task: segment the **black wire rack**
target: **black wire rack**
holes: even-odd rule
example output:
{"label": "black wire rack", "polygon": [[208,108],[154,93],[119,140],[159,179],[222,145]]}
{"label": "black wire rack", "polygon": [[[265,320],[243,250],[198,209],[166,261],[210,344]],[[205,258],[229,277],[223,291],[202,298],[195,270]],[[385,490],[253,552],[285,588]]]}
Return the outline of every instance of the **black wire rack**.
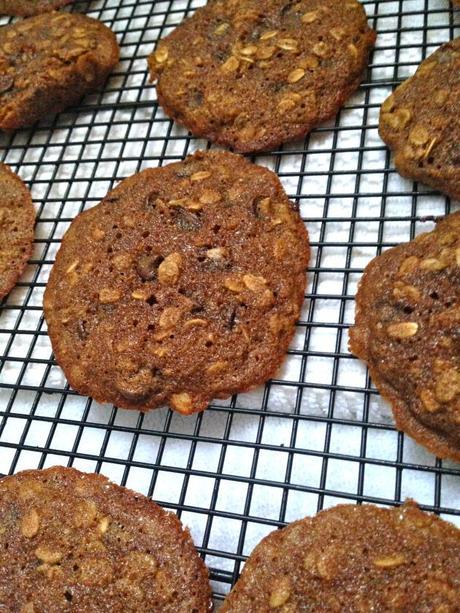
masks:
{"label": "black wire rack", "polygon": [[263,535],[287,522],[341,502],[394,505],[411,495],[423,507],[460,525],[460,465],[435,458],[394,428],[390,410],[377,394],[363,365],[347,352],[347,332],[353,320],[355,290],[366,262],[383,250],[432,227],[433,217],[455,210],[455,204],[424,187],[400,178],[377,132],[379,106],[393,88],[416,70],[418,63],[442,43],[460,34],[460,13],[456,14],[447,0],[364,0],[371,26],[378,31],[377,44],[361,87],[336,117],[305,139],[252,159],[273,169],[299,207],[310,233],[313,251],[304,306],[286,362],[276,379],[255,391],[213,403],[205,413],[185,418],[163,408],[145,415],[100,405],[71,391],[53,358],[42,312],[42,294],[63,233],[78,212],[97,203],[119,180],[146,167],[163,165],[210,145],[173,124],[157,105],[154,87],[148,83],[146,60],[155,43],[204,2],[185,0],[100,0],[75,3],[72,9],[102,20],[117,33],[123,56],[103,91],[87,97],[80,104],[27,130],[0,135],[0,156],[30,185],[37,210],[35,250],[24,276],[0,307],[0,473],[9,474],[22,469],[62,464],[102,473],[149,496],[167,508],[174,510],[191,529],[196,544],[209,567],[217,602],[236,580],[244,560]]}

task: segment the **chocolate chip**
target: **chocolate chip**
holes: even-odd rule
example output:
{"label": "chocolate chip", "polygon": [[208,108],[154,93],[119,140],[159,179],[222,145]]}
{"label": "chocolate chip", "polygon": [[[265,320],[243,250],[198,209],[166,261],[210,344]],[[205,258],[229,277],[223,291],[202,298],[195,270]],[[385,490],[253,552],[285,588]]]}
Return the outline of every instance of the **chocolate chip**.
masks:
{"label": "chocolate chip", "polygon": [[14,80],[12,76],[10,75],[0,75],[0,93],[2,93],[6,92],[12,88],[14,84]]}
{"label": "chocolate chip", "polygon": [[155,378],[157,371],[154,374],[151,369],[143,366],[139,371],[133,374],[126,375],[120,374],[115,382],[115,386],[118,392],[126,399],[133,402],[141,402],[147,399],[155,387]]}
{"label": "chocolate chip", "polygon": [[195,305],[191,307],[190,312],[190,313],[194,315],[195,314],[200,313],[204,311],[204,307],[201,305],[196,303]]}
{"label": "chocolate chip", "polygon": [[188,102],[190,108],[197,108],[203,105],[204,97],[202,92],[198,90],[194,90],[189,93],[189,98]]}
{"label": "chocolate chip", "polygon": [[174,212],[174,216],[176,225],[182,230],[186,231],[190,231],[197,230],[201,226],[201,222],[198,216],[191,212],[181,208],[177,208]]}
{"label": "chocolate chip", "polygon": [[262,199],[262,198],[258,196],[259,197],[254,198],[252,202],[252,209],[255,217],[257,218],[261,218],[261,216],[259,210],[259,206]]}
{"label": "chocolate chip", "polygon": [[157,254],[145,254],[141,255],[136,264],[136,270],[140,277],[146,281],[149,281],[155,279],[157,275],[158,266],[160,265],[164,258]]}
{"label": "chocolate chip", "polygon": [[229,329],[233,329],[235,324],[236,316],[236,311],[237,311],[236,307],[232,307],[227,313],[227,324],[229,328]]}
{"label": "chocolate chip", "polygon": [[293,6],[294,3],[293,2],[289,2],[282,7],[280,12],[282,16],[283,16],[290,11]]}
{"label": "chocolate chip", "polygon": [[260,219],[265,220],[270,218],[271,208],[271,202],[269,197],[263,196],[259,196],[254,198],[252,204],[252,209],[254,214],[256,218]]}
{"label": "chocolate chip", "polygon": [[150,387],[145,387],[135,386],[131,387],[127,384],[117,383],[116,387],[119,393],[127,400],[133,402],[140,402],[144,401],[148,398],[150,391]]}
{"label": "chocolate chip", "polygon": [[154,208],[155,207],[157,202],[160,198],[160,192],[156,190],[153,190],[147,197],[146,202],[146,206]]}
{"label": "chocolate chip", "polygon": [[211,260],[207,258],[203,263],[203,268],[208,271],[218,271],[227,270],[231,268],[231,263],[225,260],[217,261],[215,260]]}
{"label": "chocolate chip", "polygon": [[86,321],[82,320],[79,320],[77,324],[77,332],[78,336],[82,341],[86,339],[88,337],[88,333],[86,329]]}

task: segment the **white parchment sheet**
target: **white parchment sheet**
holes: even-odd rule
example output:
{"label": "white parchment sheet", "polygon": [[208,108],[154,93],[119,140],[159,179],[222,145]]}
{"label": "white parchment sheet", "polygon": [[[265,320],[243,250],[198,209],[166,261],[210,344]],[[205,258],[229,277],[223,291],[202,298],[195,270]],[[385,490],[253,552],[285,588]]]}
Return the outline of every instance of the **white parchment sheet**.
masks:
{"label": "white parchment sheet", "polygon": [[372,501],[387,505],[409,496],[460,525],[460,465],[439,460],[394,429],[390,409],[370,384],[365,366],[350,356],[347,347],[348,329],[353,320],[355,290],[365,264],[379,252],[434,226],[421,218],[458,210],[459,204],[398,176],[377,131],[379,106],[397,83],[413,73],[420,61],[445,41],[460,34],[460,12],[455,16],[447,0],[367,0],[364,4],[378,37],[369,75],[337,117],[312,133],[306,141],[285,145],[280,152],[252,158],[277,172],[288,194],[297,201],[309,231],[313,249],[304,308],[290,352],[276,379],[268,385],[226,401],[217,401],[201,416],[183,417],[162,408],[144,416],[96,403],[69,391],[61,369],[51,359],[51,349],[42,312],[42,294],[61,238],[73,217],[81,210],[95,205],[115,183],[138,170],[174,161],[208,143],[189,137],[184,129],[172,124],[156,105],[155,88],[147,82],[146,59],[155,42],[203,2],[166,1],[100,0],[76,3],[76,8],[104,21],[115,30],[122,48],[122,60],[103,92],[89,96],[78,106],[32,128],[0,137],[0,159],[10,164],[30,186],[38,214],[34,256],[18,286],[10,294],[0,314],[0,473],[60,464],[102,473],[179,512],[212,569],[213,586],[218,594],[227,592],[243,561],[261,537],[277,526],[341,502]]}

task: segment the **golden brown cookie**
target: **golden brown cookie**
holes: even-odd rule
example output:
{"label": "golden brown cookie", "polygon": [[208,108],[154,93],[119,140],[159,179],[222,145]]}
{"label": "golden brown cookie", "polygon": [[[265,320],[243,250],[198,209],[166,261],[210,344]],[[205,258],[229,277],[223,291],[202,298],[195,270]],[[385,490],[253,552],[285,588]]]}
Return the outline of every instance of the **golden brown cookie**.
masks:
{"label": "golden brown cookie", "polygon": [[397,427],[439,456],[460,460],[460,211],[441,219],[434,231],[420,235],[414,240],[386,251],[368,264],[360,282],[356,298],[356,325],[350,330],[350,350],[367,363],[372,378],[379,391],[391,404]]}
{"label": "golden brown cookie", "polygon": [[49,15],[40,15],[0,28],[0,129],[10,130],[28,126],[51,113],[59,112],[68,106],[77,103],[81,97],[102,85],[119,60],[119,48],[114,33],[101,22],[79,14],[53,13]]}
{"label": "golden brown cookie", "polygon": [[167,512],[146,497],[112,483],[100,475],[83,473],[71,468],[56,467],[44,470],[28,470],[0,480],[0,608],[13,612],[30,613],[61,613],[68,610],[80,613],[160,611],[164,613],[206,613],[210,610],[211,594],[207,571],[194,546],[189,533],[173,513]]}
{"label": "golden brown cookie", "polygon": [[368,26],[364,8],[355,0],[303,0],[296,2],[273,0],[216,0],[199,9],[163,40],[149,58],[150,75],[157,83],[158,100],[168,115],[188,128],[193,134],[244,152],[270,149],[287,141],[303,137],[315,127],[334,115],[360,84],[376,35]]}
{"label": "golden brown cookie", "polygon": [[265,537],[252,553],[245,565],[241,576],[220,610],[224,613],[272,612],[289,613],[299,612],[344,613],[369,612],[390,613],[410,611],[456,613],[460,599],[460,531],[453,525],[418,509],[414,502],[406,502],[401,508],[389,509],[368,505],[362,506],[342,505],[320,512],[317,516],[297,521]]}
{"label": "golden brown cookie", "polygon": [[0,0],[0,15],[6,15],[27,17],[39,14],[53,11],[73,2],[73,0]]}
{"label": "golden brown cookie", "polygon": [[44,309],[54,353],[71,386],[82,394],[129,409],[148,410],[166,404],[185,414],[205,409],[214,397],[224,398],[263,383],[275,373],[284,358],[303,302],[309,253],[308,234],[297,211],[287,197],[275,174],[232,153],[198,152],[181,162],[155,169],[148,169],[122,182],[100,204],[76,217],[63,239],[45,292]]}
{"label": "golden brown cookie", "polygon": [[460,37],[443,45],[420,65],[414,76],[404,82],[394,92],[382,105],[380,115],[379,132],[381,137],[394,153],[396,168],[402,176],[424,183],[456,199],[460,199],[460,99]]}
{"label": "golden brown cookie", "polygon": [[34,234],[35,213],[30,193],[22,181],[7,165],[0,163],[0,294],[0,299],[8,294],[14,286],[23,272],[32,253]]}

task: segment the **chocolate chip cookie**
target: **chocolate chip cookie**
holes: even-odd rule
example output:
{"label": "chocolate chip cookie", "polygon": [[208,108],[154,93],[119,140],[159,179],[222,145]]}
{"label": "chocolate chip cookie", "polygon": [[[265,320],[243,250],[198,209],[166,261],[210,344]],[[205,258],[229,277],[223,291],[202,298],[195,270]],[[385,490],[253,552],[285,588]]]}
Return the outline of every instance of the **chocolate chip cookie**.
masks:
{"label": "chocolate chip cookie", "polygon": [[266,150],[306,135],[316,126],[334,115],[360,84],[376,35],[368,26],[364,8],[355,0],[301,0],[297,2],[273,0],[216,0],[199,9],[163,40],[149,58],[150,76],[157,84],[158,99],[166,114],[187,127],[193,134],[244,152]]}
{"label": "chocolate chip cookie", "polygon": [[23,272],[32,253],[34,234],[35,213],[30,193],[22,181],[7,165],[0,163],[0,294],[0,298],[6,296],[14,286]]}
{"label": "chocolate chip cookie", "polygon": [[265,537],[249,557],[240,578],[221,608],[221,613],[246,613],[250,611],[310,612],[350,613],[375,611],[393,613],[399,611],[456,612],[460,601],[460,531],[453,525],[430,514],[420,511],[413,502],[406,502],[401,508],[389,509],[368,505],[362,506],[342,505],[320,512],[317,516],[297,521]]}
{"label": "chocolate chip cookie", "polygon": [[438,456],[460,460],[460,211],[441,219],[434,231],[420,235],[415,240],[388,250],[370,262],[365,270],[357,292],[355,325],[350,332],[350,350],[367,363],[372,378],[379,391],[391,404],[397,427],[405,432]]}
{"label": "chocolate chip cookie", "polygon": [[39,15],[17,23],[0,28],[0,129],[11,130],[32,125],[36,121],[51,113],[59,112],[69,105],[77,103],[81,97],[102,85],[119,59],[119,48],[114,33],[99,21],[79,14],[53,13],[49,15]]}
{"label": "chocolate chip cookie", "polygon": [[73,0],[0,0],[0,15],[20,16],[27,17],[39,14],[53,11],[73,2]]}
{"label": "chocolate chip cookie", "polygon": [[7,611],[59,613],[69,610],[88,613],[106,611],[116,613],[147,611],[207,613],[210,609],[211,595],[207,571],[194,546],[190,535],[173,513],[167,512],[144,496],[114,484],[101,475],[83,473],[71,468],[56,467],[44,470],[28,470],[0,480],[0,603]]}
{"label": "chocolate chip cookie", "polygon": [[64,237],[45,294],[44,309],[54,353],[72,388],[101,402],[109,402],[128,409],[147,410],[166,404],[185,415],[205,409],[212,398],[223,398],[254,387],[274,375],[286,353],[304,297],[309,249],[308,238],[303,222],[273,172],[253,164],[238,155],[222,152],[199,152],[183,161],[160,168],[146,170],[124,181],[98,205],[76,217]]}
{"label": "chocolate chip cookie", "polygon": [[414,76],[404,82],[385,101],[381,107],[379,129],[380,136],[395,154],[395,167],[402,176],[424,183],[456,199],[460,199],[460,123],[458,119],[460,112],[460,37],[443,45],[420,65]]}

